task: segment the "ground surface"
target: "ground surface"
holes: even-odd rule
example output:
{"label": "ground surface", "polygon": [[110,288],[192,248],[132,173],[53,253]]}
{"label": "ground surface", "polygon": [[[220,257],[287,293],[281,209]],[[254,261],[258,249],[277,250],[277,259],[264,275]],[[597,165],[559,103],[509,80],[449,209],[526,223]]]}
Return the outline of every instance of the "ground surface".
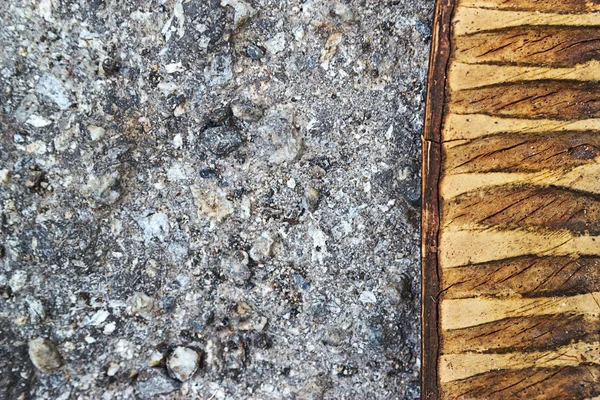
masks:
{"label": "ground surface", "polygon": [[27,398],[245,398],[332,399],[417,398],[419,394],[419,251],[420,141],[433,0],[294,1],[262,0],[9,0],[0,3],[0,399]]}

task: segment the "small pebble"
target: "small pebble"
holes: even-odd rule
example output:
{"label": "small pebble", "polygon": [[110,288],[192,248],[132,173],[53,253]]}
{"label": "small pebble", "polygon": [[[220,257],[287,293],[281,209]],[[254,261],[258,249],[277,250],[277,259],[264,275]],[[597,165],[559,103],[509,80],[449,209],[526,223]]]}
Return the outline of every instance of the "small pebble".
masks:
{"label": "small pebble", "polygon": [[272,253],[272,249],[274,242],[267,234],[265,234],[258,238],[254,243],[249,253],[252,259],[258,262],[263,261],[270,257]]}
{"label": "small pebble", "polygon": [[259,59],[263,57],[264,57],[265,53],[261,48],[254,44],[250,43],[246,48],[246,52],[247,56],[253,59]]}
{"label": "small pebble", "polygon": [[102,68],[106,76],[112,75],[118,72],[119,68],[119,65],[117,61],[111,58],[107,58],[103,60],[102,64]]}
{"label": "small pebble", "polygon": [[11,172],[7,169],[0,169],[0,184],[7,184],[9,181],[9,174]]}
{"label": "small pebble", "polygon": [[150,355],[148,359],[148,366],[152,367],[156,367],[163,364],[164,362],[164,354],[158,351],[153,351]]}
{"label": "small pebble", "polygon": [[93,142],[103,138],[105,134],[105,129],[101,127],[93,125],[89,125],[91,126],[88,126],[88,131]]}
{"label": "small pebble", "polygon": [[111,362],[108,367],[107,370],[107,375],[112,377],[112,376],[116,375],[120,368],[120,365],[116,363],[112,362]]}
{"label": "small pebble", "polygon": [[198,369],[200,358],[197,352],[189,348],[178,346],[172,353],[167,360],[167,369],[172,377],[182,382],[189,380]]}
{"label": "small pebble", "polygon": [[147,399],[160,395],[171,393],[181,388],[181,383],[168,377],[165,371],[161,369],[151,368],[140,373],[136,381],[136,389],[140,398]]}
{"label": "small pebble", "polygon": [[53,343],[46,339],[42,338],[37,338],[29,341],[29,347],[28,351],[31,361],[35,367],[43,372],[50,372],[58,368],[62,365],[62,360],[60,355],[56,349]]}
{"label": "small pebble", "polygon": [[151,319],[153,315],[154,304],[154,300],[149,296],[143,293],[138,292],[131,297],[127,300],[129,313],[133,315],[138,315],[145,319]]}
{"label": "small pebble", "polygon": [[313,212],[317,210],[320,199],[320,192],[315,188],[311,186],[306,186],[305,194],[302,200],[303,206],[306,209]]}
{"label": "small pebble", "polygon": [[103,332],[105,335],[109,335],[111,334],[115,331],[116,327],[116,326],[115,322],[109,322],[111,323],[106,324],[103,330]]}

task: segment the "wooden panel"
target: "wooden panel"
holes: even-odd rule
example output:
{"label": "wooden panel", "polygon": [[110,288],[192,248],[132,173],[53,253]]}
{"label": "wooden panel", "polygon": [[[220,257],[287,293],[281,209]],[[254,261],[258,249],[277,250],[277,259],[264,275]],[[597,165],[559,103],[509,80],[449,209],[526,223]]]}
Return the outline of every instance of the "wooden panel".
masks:
{"label": "wooden panel", "polygon": [[600,0],[444,0],[437,3],[433,37],[423,149],[423,339],[423,399],[591,399],[600,397]]}

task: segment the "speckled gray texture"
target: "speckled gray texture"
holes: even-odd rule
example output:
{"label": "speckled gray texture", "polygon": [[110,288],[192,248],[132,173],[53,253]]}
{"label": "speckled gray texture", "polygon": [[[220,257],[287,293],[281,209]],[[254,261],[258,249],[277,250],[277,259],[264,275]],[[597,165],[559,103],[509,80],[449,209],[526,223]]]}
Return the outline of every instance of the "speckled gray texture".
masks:
{"label": "speckled gray texture", "polygon": [[[419,190],[420,142],[433,0],[5,0],[0,7],[0,399],[131,399],[135,398],[272,399],[413,399],[419,396]],[[180,345],[199,355],[196,373],[184,382],[174,379],[165,362]],[[53,368],[37,369],[30,359],[30,343],[45,343]]]}

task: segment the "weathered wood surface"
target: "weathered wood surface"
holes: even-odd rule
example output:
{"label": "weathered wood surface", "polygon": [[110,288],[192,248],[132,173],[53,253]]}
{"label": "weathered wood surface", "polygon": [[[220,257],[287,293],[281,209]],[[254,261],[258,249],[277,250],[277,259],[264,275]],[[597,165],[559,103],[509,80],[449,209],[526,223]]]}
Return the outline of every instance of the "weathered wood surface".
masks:
{"label": "weathered wood surface", "polygon": [[600,0],[440,0],[436,7],[423,149],[423,399],[600,399]]}

